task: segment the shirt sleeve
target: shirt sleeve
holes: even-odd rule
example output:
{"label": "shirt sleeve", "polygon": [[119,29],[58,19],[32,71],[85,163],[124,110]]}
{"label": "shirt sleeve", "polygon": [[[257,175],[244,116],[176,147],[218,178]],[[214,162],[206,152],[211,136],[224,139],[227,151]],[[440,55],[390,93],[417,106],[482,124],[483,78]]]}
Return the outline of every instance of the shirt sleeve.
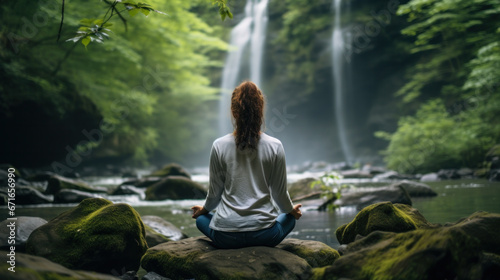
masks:
{"label": "shirt sleeve", "polygon": [[288,192],[287,187],[287,181],[286,164],[284,148],[281,145],[278,150],[273,168],[271,175],[270,183],[271,193],[273,200],[278,207],[281,212],[286,213],[290,213],[293,209],[293,205]]}
{"label": "shirt sleeve", "polygon": [[216,208],[221,201],[222,193],[224,189],[225,176],[225,172],[224,170],[215,146],[212,146],[210,155],[209,172],[209,183],[208,192],[205,203],[204,208],[210,212]]}

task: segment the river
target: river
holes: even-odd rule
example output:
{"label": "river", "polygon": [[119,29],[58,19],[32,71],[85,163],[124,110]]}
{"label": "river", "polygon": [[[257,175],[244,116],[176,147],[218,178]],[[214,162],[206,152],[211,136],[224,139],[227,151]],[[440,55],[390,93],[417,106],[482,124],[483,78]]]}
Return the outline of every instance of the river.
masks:
{"label": "river", "polygon": [[[500,182],[489,182],[485,180],[472,179],[468,180],[461,180],[430,182],[426,183],[439,194],[435,197],[413,199],[413,207],[417,208],[430,222],[443,224],[449,222],[455,222],[459,219],[480,210],[489,212],[500,213]],[[341,225],[350,222],[358,212],[354,207],[343,207],[330,212],[305,211],[289,237],[321,241],[337,249],[339,244],[335,236],[335,229]],[[142,200],[137,196],[111,196],[107,197],[114,202],[122,202],[130,204],[142,215],[157,215],[169,221],[183,230],[188,236],[192,237],[201,235],[197,229],[191,215],[190,206],[197,204],[202,204],[203,200],[164,201],[152,202]],[[76,204],[57,205],[47,204],[32,206],[16,206],[16,216],[36,216],[49,220],[61,213],[75,206]],[[110,186],[119,184],[124,179],[118,178],[87,178],[93,185]],[[368,180],[350,180],[349,183],[361,188],[391,184],[389,182],[372,182]],[[7,207],[0,207],[0,217],[2,221],[7,218]],[[203,181],[205,177],[195,177],[194,180]],[[302,176],[295,174],[294,179]]]}

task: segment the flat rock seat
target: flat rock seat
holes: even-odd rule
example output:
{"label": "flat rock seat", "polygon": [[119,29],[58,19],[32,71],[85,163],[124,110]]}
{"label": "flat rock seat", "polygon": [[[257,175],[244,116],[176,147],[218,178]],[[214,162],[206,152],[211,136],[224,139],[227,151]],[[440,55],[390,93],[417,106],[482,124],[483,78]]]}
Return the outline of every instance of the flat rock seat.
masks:
{"label": "flat rock seat", "polygon": [[213,246],[211,241],[205,237],[194,237],[177,241],[173,241],[160,244],[149,249],[142,259],[141,266],[148,272],[154,272],[171,279],[215,279],[309,279],[315,272],[315,268],[331,265],[340,255],[336,250],[321,242],[309,240],[302,240],[290,238],[285,240],[275,248],[262,246],[237,249],[218,249]]}

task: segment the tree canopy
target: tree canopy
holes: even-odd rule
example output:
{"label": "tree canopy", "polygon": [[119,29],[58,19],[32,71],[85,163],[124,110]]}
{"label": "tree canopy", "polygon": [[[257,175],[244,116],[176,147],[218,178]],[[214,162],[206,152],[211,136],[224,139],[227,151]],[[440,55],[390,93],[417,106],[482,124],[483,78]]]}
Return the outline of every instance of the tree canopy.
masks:
{"label": "tree canopy", "polygon": [[[56,135],[37,135],[41,141],[53,149],[52,157],[64,159],[67,152],[66,146],[85,155],[91,153],[96,158],[123,156],[131,157],[137,162],[142,162],[154,155],[181,161],[204,146],[201,142],[213,134],[207,125],[215,116],[207,105],[217,91],[210,84],[208,74],[211,69],[222,66],[218,57],[228,46],[215,33],[223,31],[206,23],[202,17],[191,12],[195,8],[211,9],[211,3],[206,1],[148,1],[155,9],[163,11],[168,15],[141,13],[127,21],[127,25],[122,24],[118,16],[108,21],[100,19],[108,4],[97,1],[91,5],[86,1],[75,0],[66,2],[61,38],[72,38],[77,30],[84,32],[77,41],[84,44],[63,40],[57,41],[61,12],[59,5],[51,1],[39,2],[23,1],[9,2],[2,6],[2,25],[0,34],[4,47],[0,53],[2,79],[11,81],[3,85],[1,98],[3,123],[9,125],[19,120],[18,105],[23,107],[29,99],[40,106],[32,117],[36,119],[38,114],[61,120],[67,119],[70,113],[80,110],[79,119],[71,124],[60,122],[56,131],[64,132],[67,125],[75,126],[71,135],[63,133]],[[94,40],[106,40],[105,36],[87,29],[105,27],[113,23],[112,38],[103,44],[88,44],[87,38]],[[104,136],[98,141],[90,141],[82,132],[83,128],[87,131],[98,130]],[[49,145],[52,138],[66,139],[54,147]],[[22,146],[13,150],[16,160],[21,158]],[[34,144],[32,158],[44,147]],[[28,126],[11,128],[21,130],[30,128]],[[12,134],[10,144],[17,147]]]}
{"label": "tree canopy", "polygon": [[448,1],[431,0],[427,1],[413,0],[400,6],[398,13],[407,17],[411,24],[401,32],[414,38],[414,45],[407,51],[418,58],[418,62],[407,70],[408,82],[397,92],[407,104],[414,103],[422,104],[416,115],[401,118],[396,132],[392,134],[379,132],[377,135],[391,141],[385,153],[388,166],[403,172],[429,172],[440,168],[481,167],[486,153],[492,146],[500,141],[500,126],[497,119],[500,114],[500,90],[499,86],[500,48],[500,1],[494,0],[468,1],[464,0]]}

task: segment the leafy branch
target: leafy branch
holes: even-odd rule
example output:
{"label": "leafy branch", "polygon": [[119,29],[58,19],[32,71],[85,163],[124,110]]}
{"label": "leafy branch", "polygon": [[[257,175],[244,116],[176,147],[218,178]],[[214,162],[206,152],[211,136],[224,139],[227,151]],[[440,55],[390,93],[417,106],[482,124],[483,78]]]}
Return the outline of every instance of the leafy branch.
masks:
{"label": "leafy branch", "polygon": [[[96,19],[92,18],[88,19],[82,19],[80,22],[80,26],[75,37],[65,40],[68,41],[72,41],[76,43],[80,41],[86,48],[90,42],[103,43],[104,39],[109,37],[109,33],[113,32],[109,28],[113,24],[108,22],[113,16],[117,16],[121,19],[127,29],[127,22],[121,13],[126,12],[132,17],[140,12],[146,16],[153,12],[166,15],[166,13],[153,9],[149,4],[141,2],[137,2],[130,0],[122,1],[124,0],[115,0],[113,1],[103,1],[109,5],[105,14],[102,19]],[[63,3],[61,23],[61,28],[64,18],[64,1]],[[60,27],[58,37],[60,37],[61,29]],[[123,10],[117,8],[122,6]]]}
{"label": "leafy branch", "polygon": [[341,197],[341,193],[343,189],[352,188],[355,186],[344,184],[340,184],[343,177],[342,175],[336,172],[332,171],[323,175],[317,180],[310,183],[310,187],[314,188],[319,185],[321,193],[321,196],[326,199],[326,204],[325,202],[326,207],[319,207],[322,208],[328,208],[328,210],[332,210],[338,207],[337,205],[333,204],[333,202]]}
{"label": "leafy branch", "polygon": [[227,5],[227,0],[212,0],[212,4],[215,5],[217,5],[219,8],[219,13],[221,17],[221,20],[224,21],[226,17],[230,17],[228,18],[233,19],[233,15]]}

